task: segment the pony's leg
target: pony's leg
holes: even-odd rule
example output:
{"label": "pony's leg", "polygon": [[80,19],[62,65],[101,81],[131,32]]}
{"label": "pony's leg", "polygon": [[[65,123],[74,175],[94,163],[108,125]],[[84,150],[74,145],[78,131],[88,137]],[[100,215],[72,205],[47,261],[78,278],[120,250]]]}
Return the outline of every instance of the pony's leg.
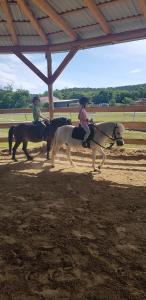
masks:
{"label": "pony's leg", "polygon": [[97,148],[93,149],[92,152],[92,162],[93,170],[95,171],[100,170],[102,166],[104,163],[106,156],[102,148],[100,147],[98,147],[98,151],[101,155],[102,156],[102,160],[99,166],[98,165],[98,169],[96,168],[95,163],[97,151]]}
{"label": "pony's leg", "polygon": [[56,145],[56,143],[54,143],[52,148],[51,159],[52,167],[56,166],[55,165],[55,160],[56,154],[59,150],[60,146]]}
{"label": "pony's leg", "polygon": [[21,143],[21,141],[16,141],[12,151],[12,160],[17,161],[16,156],[15,158],[16,154],[16,151],[19,146]]}
{"label": "pony's leg", "polygon": [[50,158],[49,154],[51,149],[51,140],[49,138],[47,141],[47,159],[50,160]]}
{"label": "pony's leg", "polygon": [[75,163],[72,161],[71,156],[71,150],[69,146],[67,146],[67,151],[66,149],[67,153],[67,156],[69,161],[72,166],[75,166]]}
{"label": "pony's leg", "polygon": [[95,147],[92,151],[92,166],[94,171],[96,171],[95,160],[96,162],[96,156],[97,150]]}
{"label": "pony's leg", "polygon": [[26,140],[24,143],[23,141],[23,145],[22,149],[24,152],[27,158],[27,160],[31,161],[32,160],[34,159],[29,155],[27,148],[27,146],[28,142]]}
{"label": "pony's leg", "polygon": [[101,155],[102,156],[102,160],[98,167],[99,171],[100,170],[104,163],[106,158],[106,156],[102,148],[100,147],[99,146],[98,151]]}

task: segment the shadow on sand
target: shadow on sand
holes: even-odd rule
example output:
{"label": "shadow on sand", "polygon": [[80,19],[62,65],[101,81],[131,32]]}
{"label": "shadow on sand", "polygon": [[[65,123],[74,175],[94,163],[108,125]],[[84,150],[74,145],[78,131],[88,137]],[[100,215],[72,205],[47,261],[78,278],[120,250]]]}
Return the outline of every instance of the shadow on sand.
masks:
{"label": "shadow on sand", "polygon": [[49,164],[41,161],[12,163],[8,161],[5,165],[0,166],[0,280],[1,298],[6,300],[15,299],[23,300],[68,299],[72,300],[77,299],[119,300],[128,299],[138,300],[145,298],[145,274],[146,262],[145,258],[146,244],[146,205],[145,198],[146,186],[136,186],[125,184],[118,184],[113,181],[106,180],[89,172],[79,174],[68,167],[58,171],[49,168]]}

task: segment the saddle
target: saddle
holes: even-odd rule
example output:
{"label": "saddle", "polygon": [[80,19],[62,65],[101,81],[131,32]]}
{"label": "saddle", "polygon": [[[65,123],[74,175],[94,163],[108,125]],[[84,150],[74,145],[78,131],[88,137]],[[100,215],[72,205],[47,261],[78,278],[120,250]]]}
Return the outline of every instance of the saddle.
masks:
{"label": "saddle", "polygon": [[32,126],[33,126],[35,137],[38,139],[44,140],[44,139],[46,135],[46,126],[47,128],[46,124],[45,124],[40,121],[36,121],[38,122],[33,122]]}
{"label": "saddle", "polygon": [[[85,131],[81,126],[80,124],[79,126],[74,128],[72,134],[72,138],[80,140],[84,141],[83,140],[85,135]],[[88,125],[90,130],[90,134],[87,140],[87,142],[90,142],[94,137],[94,125],[92,124],[90,124]]]}

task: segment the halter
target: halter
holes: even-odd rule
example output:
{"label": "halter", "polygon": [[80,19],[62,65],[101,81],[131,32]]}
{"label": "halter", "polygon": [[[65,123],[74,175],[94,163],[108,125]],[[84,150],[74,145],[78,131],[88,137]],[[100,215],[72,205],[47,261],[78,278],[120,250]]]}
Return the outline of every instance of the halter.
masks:
{"label": "halter", "polygon": [[100,131],[100,132],[114,142],[110,143],[110,146],[106,147],[103,146],[97,142],[93,139],[91,139],[94,143],[105,149],[109,149],[110,150],[114,144],[116,140],[120,140],[121,139],[122,141],[122,137],[118,137],[117,139],[116,134],[116,130],[118,127],[117,123],[116,123],[113,129],[113,131],[112,136],[110,136],[103,131],[98,128],[94,125],[93,126]]}

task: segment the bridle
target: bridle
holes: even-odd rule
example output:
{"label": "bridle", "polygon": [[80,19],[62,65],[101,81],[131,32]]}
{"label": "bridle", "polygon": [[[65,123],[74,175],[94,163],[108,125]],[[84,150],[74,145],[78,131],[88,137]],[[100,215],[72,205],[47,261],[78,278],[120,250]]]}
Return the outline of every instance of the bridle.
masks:
{"label": "bridle", "polygon": [[110,150],[113,146],[116,140],[122,140],[122,137],[117,137],[116,134],[116,130],[118,127],[117,123],[115,123],[115,127],[114,125],[112,136],[110,136],[104,132],[105,131],[99,129],[94,123],[93,126],[97,129],[104,135],[107,137],[108,137],[108,139],[112,140],[112,141],[108,147],[104,147],[104,146],[98,143],[98,142],[93,139],[90,140],[92,141],[96,144],[105,149],[109,149]]}

